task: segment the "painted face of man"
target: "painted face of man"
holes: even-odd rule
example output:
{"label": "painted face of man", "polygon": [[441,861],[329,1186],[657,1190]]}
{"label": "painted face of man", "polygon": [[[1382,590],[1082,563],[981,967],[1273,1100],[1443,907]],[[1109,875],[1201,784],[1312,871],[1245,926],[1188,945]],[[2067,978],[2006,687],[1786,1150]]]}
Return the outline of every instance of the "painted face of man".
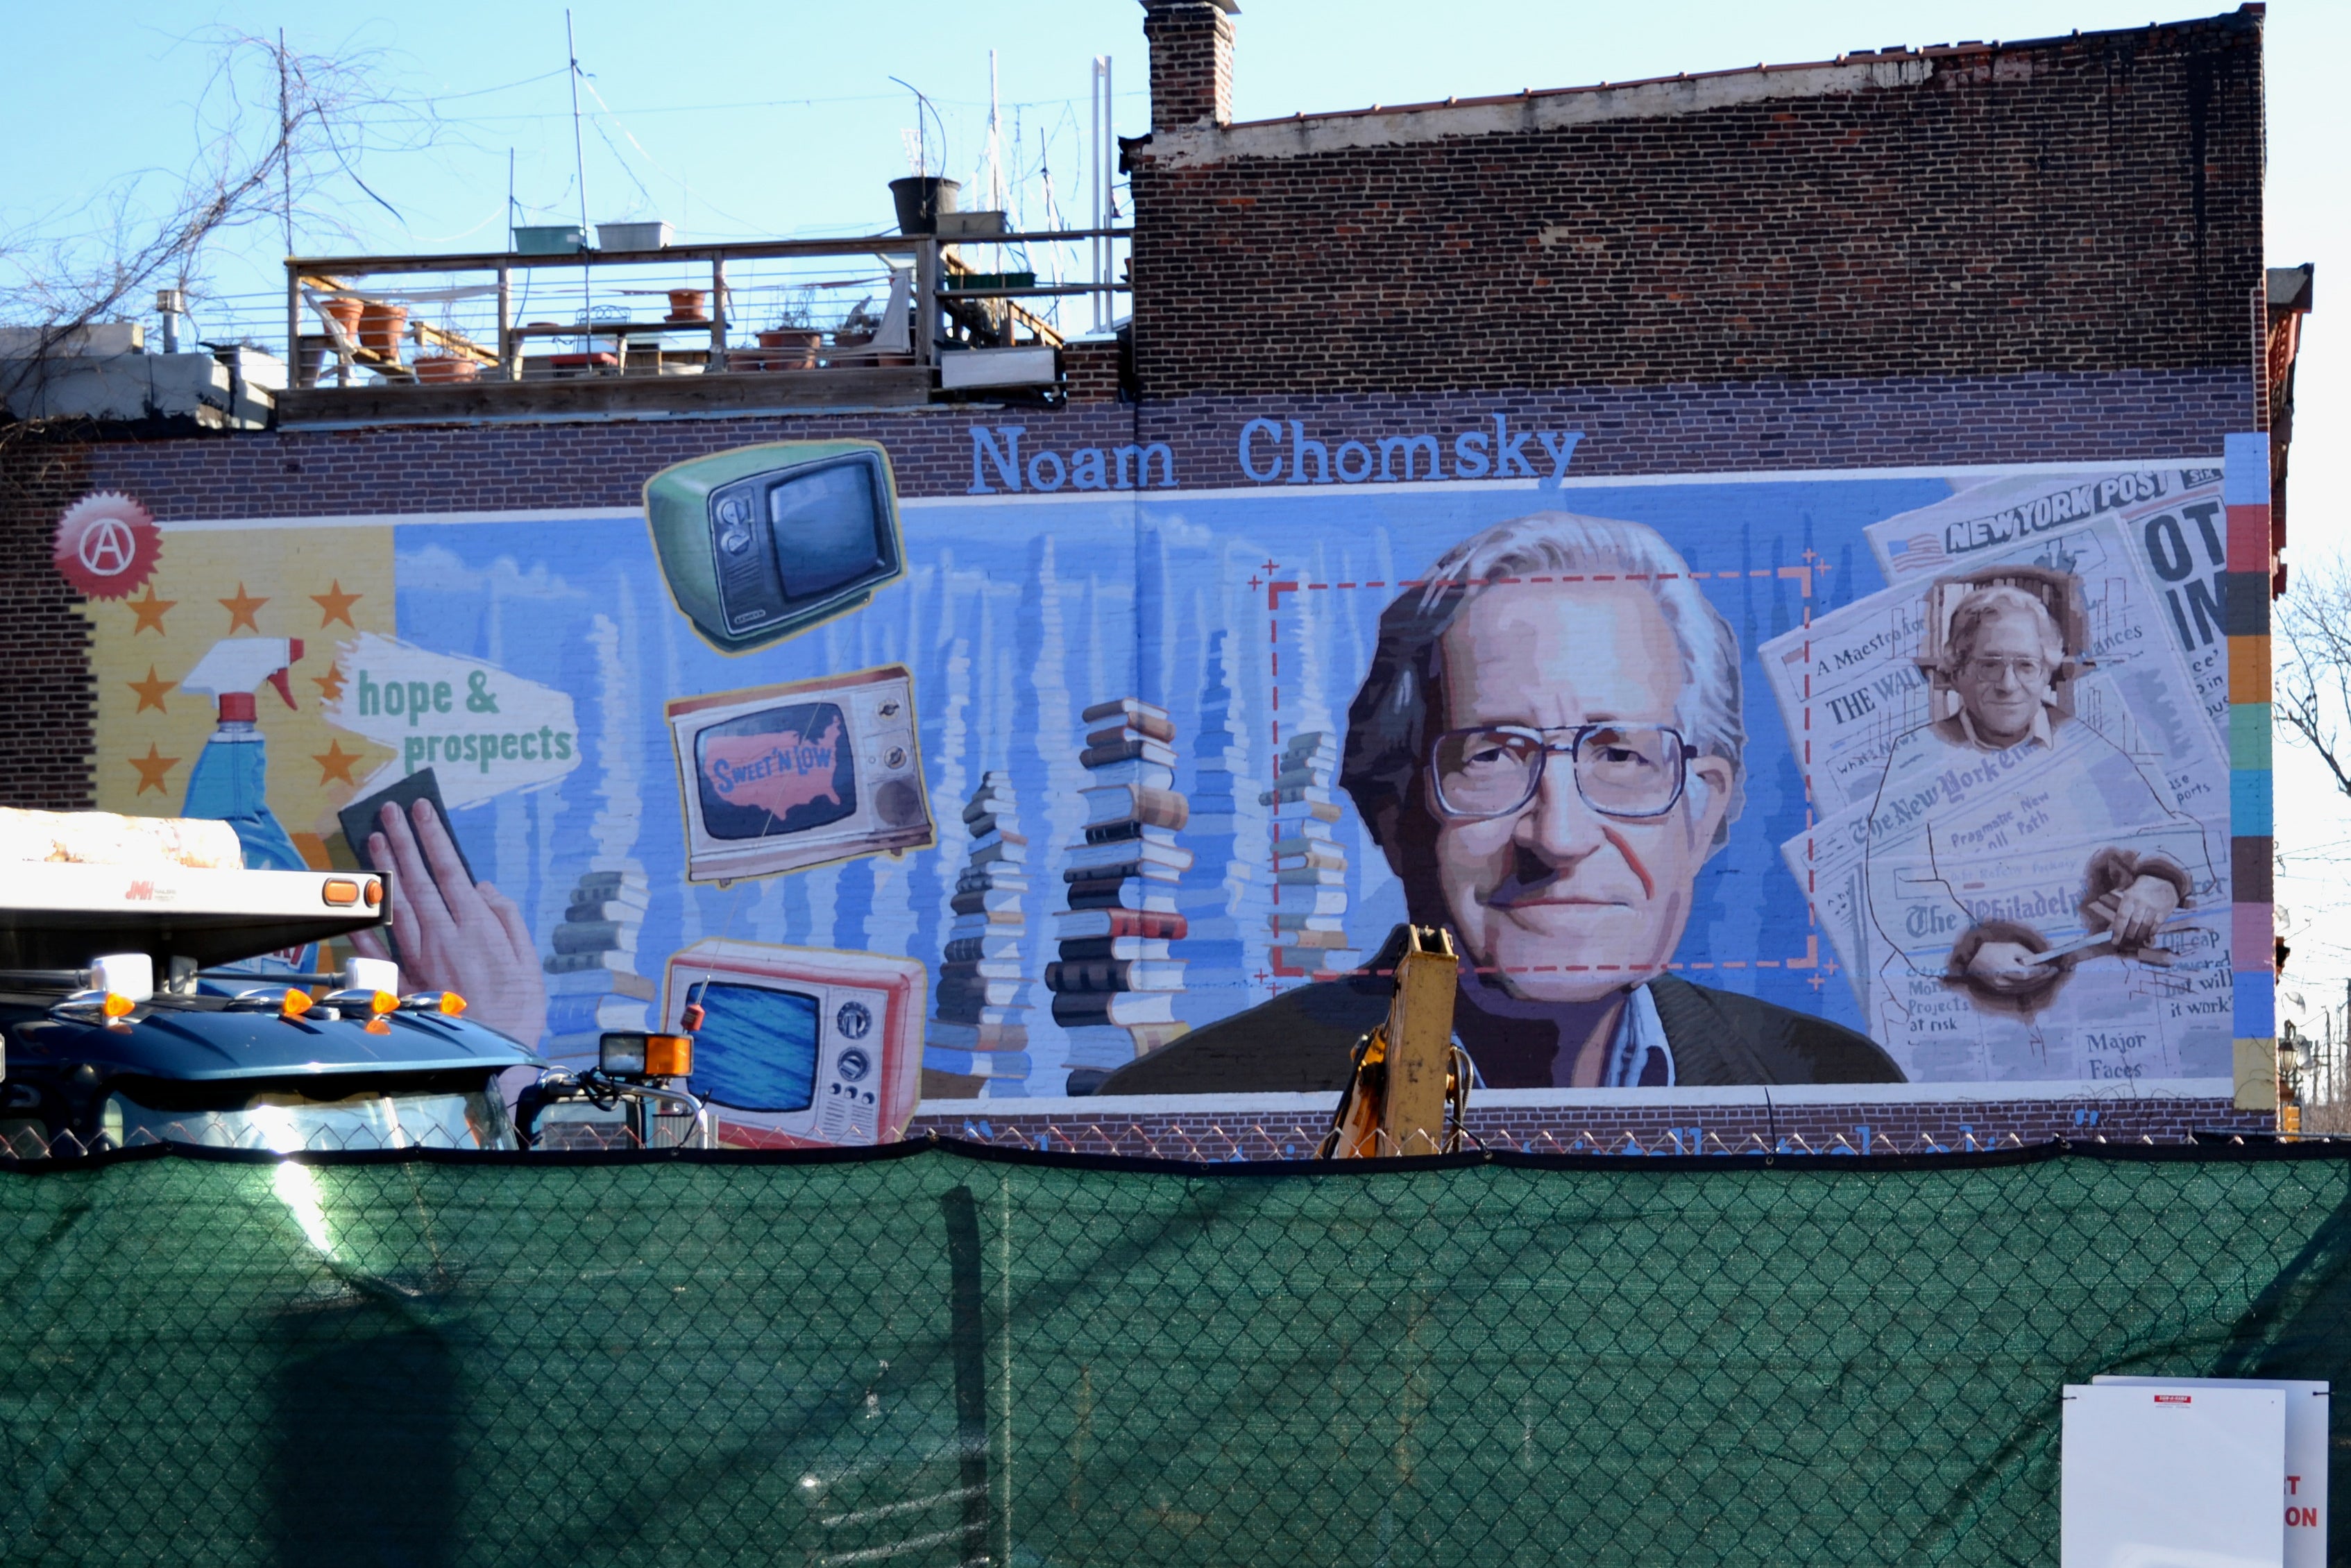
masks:
{"label": "painted face of man", "polygon": [[1968,657],[1953,679],[1978,737],[1988,742],[2008,746],[2024,738],[2048,697],[2054,671],[2049,666],[2041,627],[2031,612],[2003,609],[1979,622]]}
{"label": "painted face of man", "polygon": [[[1719,758],[1690,758],[1689,784],[1664,815],[1637,819],[1604,814],[1585,804],[1570,755],[1548,755],[1534,796],[1513,813],[1479,820],[1448,816],[1431,791],[1436,874],[1452,926],[1473,963],[1522,998],[1566,1002],[1594,1000],[1656,976],[1674,952],[1689,915],[1693,884],[1729,802],[1732,765]],[[1675,727],[1684,664],[1672,631],[1649,592],[1635,584],[1554,585],[1513,585],[1484,590],[1454,622],[1441,643],[1443,725],[1456,730],[1487,725],[1520,727],[1558,736],[1592,722]]]}

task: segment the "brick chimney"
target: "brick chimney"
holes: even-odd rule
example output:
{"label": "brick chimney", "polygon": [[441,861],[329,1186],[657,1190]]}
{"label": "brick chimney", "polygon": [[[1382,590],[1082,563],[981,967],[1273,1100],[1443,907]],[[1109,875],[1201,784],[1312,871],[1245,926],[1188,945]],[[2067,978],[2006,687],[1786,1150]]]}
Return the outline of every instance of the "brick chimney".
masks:
{"label": "brick chimney", "polygon": [[1207,122],[1221,125],[1230,122],[1234,27],[1230,17],[1238,11],[1237,0],[1145,0],[1144,31],[1151,57],[1152,126],[1156,131],[1170,131]]}

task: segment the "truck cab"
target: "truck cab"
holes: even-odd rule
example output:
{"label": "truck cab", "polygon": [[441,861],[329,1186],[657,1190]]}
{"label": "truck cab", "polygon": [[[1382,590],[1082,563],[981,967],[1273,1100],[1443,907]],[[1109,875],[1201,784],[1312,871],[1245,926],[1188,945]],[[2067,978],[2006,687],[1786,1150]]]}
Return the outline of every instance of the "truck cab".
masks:
{"label": "truck cab", "polygon": [[510,1069],[541,1065],[523,1044],[465,1019],[463,999],[444,991],[402,994],[394,964],[360,959],[339,973],[263,973],[236,966],[383,924],[390,905],[388,876],[375,872],[249,871],[223,866],[17,861],[0,865],[0,1154],[29,1158],[167,1142],[276,1151],[435,1147],[492,1150],[521,1147],[498,1078]]}

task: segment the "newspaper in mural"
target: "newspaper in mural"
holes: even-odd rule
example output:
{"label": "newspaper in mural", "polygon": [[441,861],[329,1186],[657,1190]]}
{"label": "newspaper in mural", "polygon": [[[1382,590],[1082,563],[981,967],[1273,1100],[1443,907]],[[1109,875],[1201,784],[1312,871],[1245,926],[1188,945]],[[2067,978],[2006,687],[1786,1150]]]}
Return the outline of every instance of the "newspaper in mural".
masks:
{"label": "newspaper in mural", "polygon": [[1874,525],[1865,531],[1882,570],[1895,583],[1965,572],[1980,560],[2006,559],[2095,519],[2109,523],[2126,555],[2140,566],[2159,612],[2142,623],[2132,620],[2124,634],[2169,639],[2186,661],[2197,697],[2224,745],[2227,730],[2226,633],[2224,622],[2225,517],[2218,467],[2187,467],[2015,477],[1967,487],[1949,501]]}
{"label": "newspaper in mural", "polygon": [[2138,1080],[2212,1074],[2230,1049],[2226,769],[2212,726],[2198,719],[2215,657],[2160,607],[2202,594],[2209,582],[2176,588],[2144,547],[2205,503],[2205,473],[2004,480],[1870,528],[1897,582],[1766,645],[1764,665],[1825,818],[1782,846],[1791,873],[1811,891],[1868,1029],[1913,1080],[2032,1078]]}
{"label": "newspaper in mural", "polygon": [[675,1022],[696,952],[757,951],[759,1029],[777,1040],[765,1110],[820,1125],[872,1125],[871,1093],[917,1054],[934,1096],[1326,1090],[1387,999],[1383,954],[1407,918],[1448,925],[1467,956],[1460,1030],[1489,1088],[2217,1078],[2228,1071],[2227,780],[2210,714],[2221,695],[2207,469],[1993,478],[1921,473],[1619,482],[1567,477],[1568,440],[1548,476],[1404,486],[1363,462],[1245,492],[1183,492],[1164,447],[1125,464],[1126,489],[1011,490],[1039,455],[974,434],[975,496],[896,502],[851,443],[809,449],[830,479],[782,506],[767,490],[794,448],[733,454],[701,491],[673,483],[658,553],[643,511],[170,523],[142,597],[93,602],[100,806],[176,811],[214,716],[179,685],[224,638],[284,639],[292,705],[260,703],[268,807],[308,863],[399,854],[417,932],[402,962],[543,1051],[582,1057],[601,1028]]}

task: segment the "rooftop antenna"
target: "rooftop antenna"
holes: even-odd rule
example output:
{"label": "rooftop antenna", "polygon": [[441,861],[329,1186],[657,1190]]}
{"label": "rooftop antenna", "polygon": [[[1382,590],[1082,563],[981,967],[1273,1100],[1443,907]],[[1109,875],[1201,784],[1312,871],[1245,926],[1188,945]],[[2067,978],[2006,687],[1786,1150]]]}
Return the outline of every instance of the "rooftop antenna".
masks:
{"label": "rooftop antenna", "polygon": [[[916,171],[917,175],[927,178],[932,173],[931,162],[928,157],[926,134],[927,120],[939,118],[924,93],[902,78],[892,76],[886,79],[907,89],[917,99],[916,155],[920,166]],[[944,122],[941,119],[942,144],[941,171],[945,166],[945,145]]]}
{"label": "rooftop antenna", "polygon": [[990,80],[990,106],[987,155],[988,167],[989,208],[1002,212],[1008,206],[1003,172],[998,79],[998,52],[992,48],[988,52]]}
{"label": "rooftop antenna", "polygon": [[[579,89],[581,69],[577,57],[572,12],[566,7],[567,56],[569,62],[571,107],[575,138],[575,183],[578,189],[580,221],[581,247],[584,256],[589,231],[588,204],[584,176],[584,143],[582,139]],[[583,259],[581,320],[583,324],[591,319],[589,269]]]}
{"label": "rooftop antenna", "polygon": [[1105,55],[1093,57],[1091,96],[1092,141],[1092,227],[1096,233],[1090,242],[1095,291],[1092,296],[1093,331],[1099,332],[1105,327],[1108,306],[1106,285],[1109,281],[1113,242],[1101,233],[1112,219],[1112,168],[1108,152],[1113,131],[1112,121],[1112,57]]}

